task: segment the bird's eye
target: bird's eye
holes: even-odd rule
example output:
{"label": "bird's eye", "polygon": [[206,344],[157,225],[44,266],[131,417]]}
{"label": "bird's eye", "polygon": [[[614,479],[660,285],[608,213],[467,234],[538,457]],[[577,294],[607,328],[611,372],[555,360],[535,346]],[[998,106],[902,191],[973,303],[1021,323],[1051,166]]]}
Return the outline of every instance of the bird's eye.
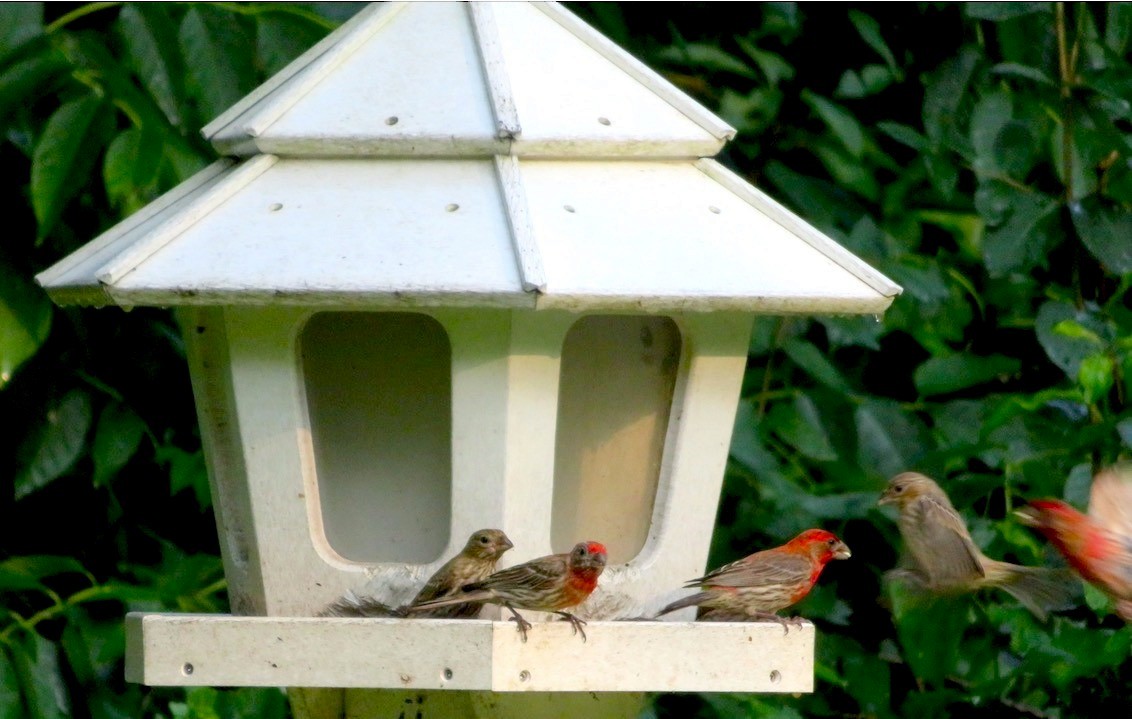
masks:
{"label": "bird's eye", "polygon": [[482,544],[486,544],[490,542],[489,537],[485,536],[481,536],[479,540]]}
{"label": "bird's eye", "polygon": [[893,487],[893,492],[898,493],[902,492],[904,488],[903,485],[897,485]]}
{"label": "bird's eye", "polygon": [[834,546],[836,544],[837,540],[833,539],[829,539],[827,543],[830,547]]}

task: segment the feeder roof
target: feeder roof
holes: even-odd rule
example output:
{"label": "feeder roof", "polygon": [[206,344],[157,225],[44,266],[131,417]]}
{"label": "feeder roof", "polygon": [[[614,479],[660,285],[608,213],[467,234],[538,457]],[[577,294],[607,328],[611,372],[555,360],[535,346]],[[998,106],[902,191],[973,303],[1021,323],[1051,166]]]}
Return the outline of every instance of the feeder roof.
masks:
{"label": "feeder roof", "polygon": [[888,306],[901,288],[707,156],[733,134],[732,128],[554,3],[392,3],[368,7],[203,130],[222,152],[246,156],[215,163],[37,277],[58,303],[135,305],[278,304],[373,307],[481,306],[660,312],[726,310],[770,312],[878,313]]}

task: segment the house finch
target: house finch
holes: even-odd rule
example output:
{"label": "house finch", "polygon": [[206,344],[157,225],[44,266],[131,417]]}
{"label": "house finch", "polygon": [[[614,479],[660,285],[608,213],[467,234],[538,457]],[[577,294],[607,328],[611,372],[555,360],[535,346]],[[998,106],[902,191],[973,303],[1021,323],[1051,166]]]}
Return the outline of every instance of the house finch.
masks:
{"label": "house finch", "polygon": [[[497,529],[481,529],[471,535],[461,552],[444,564],[426,583],[411,602],[410,606],[453,596],[465,585],[485,579],[495,571],[499,558],[513,545],[504,533]],[[349,594],[326,607],[321,614],[325,616],[368,617],[387,617],[406,616],[407,607],[392,608],[372,598],[360,598]],[[423,616],[435,618],[475,618],[482,608],[482,601],[462,601],[441,606],[422,612]]]}
{"label": "house finch", "polygon": [[713,571],[705,576],[686,582],[686,587],[699,586],[704,590],[667,605],[658,616],[689,606],[699,606],[701,620],[719,620],[755,618],[781,622],[786,632],[790,623],[798,624],[800,619],[788,620],[778,617],[777,612],[798,602],[810,592],[828,562],[833,559],[848,559],[851,555],[849,548],[832,533],[819,529],[808,529],[782,546],[757,552]]}
{"label": "house finch", "polygon": [[899,526],[911,566],[893,573],[896,577],[907,580],[914,586],[936,593],[960,593],[992,586],[1010,593],[1043,622],[1050,609],[1064,606],[1072,596],[1073,588],[1065,572],[1043,568],[1026,567],[987,558],[975,545],[962,519],[943,490],[930,477],[907,471],[892,478],[877,504],[896,504],[900,511]]}
{"label": "house finch", "polygon": [[554,612],[570,622],[576,633],[580,633],[585,642],[584,621],[563,610],[581,604],[593,591],[607,562],[607,550],[602,544],[590,541],[577,544],[569,553],[544,556],[495,573],[483,580],[464,585],[461,590],[446,598],[418,603],[407,608],[410,613],[429,611],[460,602],[492,603],[502,605],[510,611],[524,642],[532,625],[518,614],[515,607],[537,611]]}
{"label": "house finch", "polygon": [[1115,601],[1117,613],[1126,621],[1132,622],[1132,464],[1125,464],[1100,472],[1094,479],[1091,489],[1087,516],[1066,503],[1055,499],[1036,500],[1016,512],[1023,522],[1038,529],[1066,559],[1070,566],[1086,580],[1099,588]]}

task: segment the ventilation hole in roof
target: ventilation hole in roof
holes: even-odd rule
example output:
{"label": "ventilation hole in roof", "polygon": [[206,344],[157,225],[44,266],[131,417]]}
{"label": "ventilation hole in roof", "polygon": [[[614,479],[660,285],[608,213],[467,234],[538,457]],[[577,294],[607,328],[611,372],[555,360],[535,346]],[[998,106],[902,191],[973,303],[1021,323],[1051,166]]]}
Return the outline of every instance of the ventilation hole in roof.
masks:
{"label": "ventilation hole in roof", "polygon": [[282,203],[272,203],[269,207],[270,212],[276,212],[282,209],[283,207]]}
{"label": "ventilation hole in roof", "polygon": [[714,214],[721,214],[721,209],[715,206],[709,206],[708,210]]}
{"label": "ventilation hole in roof", "polygon": [[399,118],[396,116],[390,116],[385,120],[385,124],[390,126],[395,125],[399,122]]}
{"label": "ventilation hole in roof", "polygon": [[445,210],[450,213],[458,210],[460,206],[456,203],[451,203],[445,206]]}
{"label": "ventilation hole in roof", "polygon": [[608,118],[604,117],[598,117],[598,122],[603,125],[607,126],[611,126],[611,122]]}
{"label": "ventilation hole in roof", "polygon": [[564,205],[563,207],[566,212],[571,213],[575,213],[575,209],[573,206],[569,205]]}

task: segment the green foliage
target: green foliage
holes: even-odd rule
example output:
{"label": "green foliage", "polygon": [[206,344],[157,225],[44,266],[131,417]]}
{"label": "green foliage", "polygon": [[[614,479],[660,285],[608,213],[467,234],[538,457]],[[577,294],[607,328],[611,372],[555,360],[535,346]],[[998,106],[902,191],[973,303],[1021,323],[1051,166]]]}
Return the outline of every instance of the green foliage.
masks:
{"label": "green foliage", "polygon": [[709,6],[698,15],[675,8],[663,21],[631,4],[596,11],[596,4],[579,4],[580,11],[603,29],[634,28],[619,40],[734,124],[740,133],[727,152],[738,170],[905,287],[881,322],[840,318],[767,318],[757,321],[715,540],[713,566],[787,539],[801,528],[820,525],[842,534],[854,551],[853,560],[830,567],[822,581],[835,600],[808,599],[798,610],[819,625],[817,693],[793,699],[708,696],[697,705],[670,696],[657,699],[656,716],[747,717],[810,716],[1096,716],[1128,708],[1130,632],[1111,616],[1108,600],[1090,587],[1085,605],[1040,624],[1006,594],[990,593],[918,604],[880,581],[882,572],[895,565],[899,538],[892,516],[875,508],[876,495],[891,474],[914,468],[942,481],[988,555],[1033,565],[1052,560],[1043,542],[1011,520],[1009,510],[1031,496],[1061,496],[1082,505],[1093,469],[1127,455],[1132,445],[1129,370],[1132,366],[1132,64],[1127,56],[1132,16],[1126,4],[1064,6],[1040,3],[909,4],[850,8],[773,2],[755,7]]}
{"label": "green foliage", "polygon": [[308,7],[276,4],[228,5],[0,3],[0,156],[4,194],[28,199],[25,206],[10,203],[0,255],[0,415],[13,418],[0,445],[6,468],[0,514],[0,719],[179,717],[229,719],[288,716],[285,698],[279,690],[160,690],[125,684],[123,614],[130,610],[226,611],[227,605],[207,482],[178,328],[165,312],[63,311],[53,307],[31,277],[213,160],[213,151],[197,134],[201,126],[320,38],[336,23]]}
{"label": "green foliage", "polygon": [[[1088,587],[1084,605],[1040,624],[1006,595],[991,593],[921,604],[880,580],[897,559],[898,532],[874,501],[888,476],[910,468],[940,478],[989,555],[1037,565],[1049,557],[1042,542],[1010,520],[1010,509],[1029,496],[1052,495],[1083,504],[1092,470],[1132,451],[1132,63],[1132,10],[1128,4],[1065,6],[1038,3],[841,5],[576,4],[572,7],[741,130],[723,159],[906,288],[884,317],[760,318],[755,327],[712,559],[714,566],[819,524],[840,533],[854,549],[854,560],[834,565],[798,611],[819,623],[816,693],[800,697],[729,695],[659,697],[650,712],[657,717],[986,716],[1025,714],[1044,717],[1120,715],[1130,690],[1132,634],[1112,617],[1108,599]],[[121,615],[132,608],[222,612],[227,601],[178,328],[165,312],[54,309],[30,277],[203,167],[214,155],[197,130],[332,28],[337,7],[269,4],[0,4],[0,179],[11,202],[0,257],[0,414],[20,418],[0,442],[8,470],[0,517],[0,717],[283,717],[288,710],[278,690],[160,690],[124,684]]]}

